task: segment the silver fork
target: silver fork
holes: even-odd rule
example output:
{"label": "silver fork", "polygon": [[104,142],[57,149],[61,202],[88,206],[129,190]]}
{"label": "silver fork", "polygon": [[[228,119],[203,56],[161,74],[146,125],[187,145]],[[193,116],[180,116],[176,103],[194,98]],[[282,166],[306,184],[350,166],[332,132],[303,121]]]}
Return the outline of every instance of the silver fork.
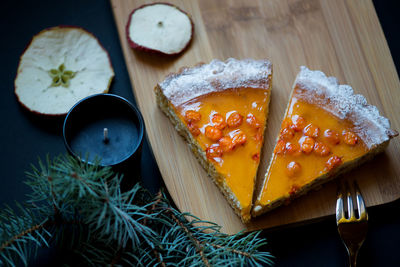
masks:
{"label": "silver fork", "polygon": [[[348,183],[340,184],[338,190],[336,206],[336,220],[339,234],[347,250],[349,258],[349,263],[351,267],[355,267],[357,258],[358,252],[366,237],[368,225],[368,215],[366,210],[365,203],[356,181],[354,181],[353,186],[355,192],[358,214],[358,216],[355,215],[355,210],[353,206],[353,201]],[[347,208],[347,215],[345,211],[343,196],[346,196]]]}

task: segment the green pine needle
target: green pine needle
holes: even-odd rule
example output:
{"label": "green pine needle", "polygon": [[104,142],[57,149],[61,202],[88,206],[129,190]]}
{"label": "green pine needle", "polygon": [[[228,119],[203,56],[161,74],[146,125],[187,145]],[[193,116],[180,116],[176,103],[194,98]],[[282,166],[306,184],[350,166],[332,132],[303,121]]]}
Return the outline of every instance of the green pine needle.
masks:
{"label": "green pine needle", "polygon": [[240,266],[272,265],[272,256],[267,252],[258,251],[266,244],[266,240],[258,236],[260,232],[244,233],[229,235],[220,232],[221,227],[213,223],[202,220],[188,213],[182,213],[173,208],[164,194],[160,193],[155,197],[138,184],[126,192],[121,191],[120,185],[123,178],[113,173],[111,168],[85,164],[81,161],[68,155],[63,155],[50,160],[48,156],[45,163],[39,160],[38,167],[32,165],[32,171],[27,174],[28,179],[26,183],[33,189],[25,206],[18,204],[16,212],[7,206],[0,212],[0,265],[11,266],[28,265],[29,261],[34,259],[37,251],[40,247],[58,246],[75,255],[75,260],[88,266],[97,266],[101,265],[120,266],[128,265],[141,266],[219,266],[223,265]]}

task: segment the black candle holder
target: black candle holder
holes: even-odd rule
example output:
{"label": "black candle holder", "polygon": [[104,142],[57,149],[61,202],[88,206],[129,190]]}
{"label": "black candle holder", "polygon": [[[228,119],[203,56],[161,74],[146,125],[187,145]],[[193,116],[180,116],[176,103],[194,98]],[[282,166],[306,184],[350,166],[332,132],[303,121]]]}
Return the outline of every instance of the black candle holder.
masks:
{"label": "black candle holder", "polygon": [[123,97],[111,94],[97,94],[84,98],[73,106],[66,116],[63,126],[63,136],[65,145],[68,152],[75,157],[89,164],[97,163],[102,166],[111,166],[114,171],[127,175],[140,174],[140,169],[141,151],[143,142],[144,128],[143,118],[139,110]]}

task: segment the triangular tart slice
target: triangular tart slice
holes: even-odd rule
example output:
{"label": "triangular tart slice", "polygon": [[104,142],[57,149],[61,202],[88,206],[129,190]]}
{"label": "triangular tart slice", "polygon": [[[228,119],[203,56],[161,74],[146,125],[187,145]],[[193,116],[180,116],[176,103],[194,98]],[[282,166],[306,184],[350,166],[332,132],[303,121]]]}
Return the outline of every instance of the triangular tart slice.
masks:
{"label": "triangular tart slice", "polygon": [[241,218],[243,222],[249,222],[255,181],[262,147],[270,97],[272,74],[272,67],[270,62],[266,60],[239,60],[231,58],[225,61],[214,60],[208,64],[201,64],[191,68],[182,68],[179,73],[171,74],[162,82],[157,85],[155,89],[158,104],[170,119],[179,133],[186,139],[194,154],[236,212]]}
{"label": "triangular tart slice", "polygon": [[361,164],[383,150],[388,144],[391,138],[399,134],[390,128],[389,120],[381,115],[375,106],[368,105],[366,100],[363,96],[354,94],[352,88],[347,85],[339,85],[336,78],[327,76],[320,71],[312,71],[303,66],[295,81],[292,92],[273,154],[260,192],[255,202],[252,215],[257,216],[283,204],[298,196],[302,195],[339,175]]}

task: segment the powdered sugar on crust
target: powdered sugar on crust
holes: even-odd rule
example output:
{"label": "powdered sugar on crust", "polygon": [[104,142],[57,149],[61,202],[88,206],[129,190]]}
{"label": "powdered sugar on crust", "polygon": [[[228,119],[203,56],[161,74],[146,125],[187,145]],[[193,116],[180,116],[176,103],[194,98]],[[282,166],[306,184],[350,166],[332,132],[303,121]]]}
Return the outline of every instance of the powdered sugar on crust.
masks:
{"label": "powdered sugar on crust", "polygon": [[337,116],[341,119],[348,119],[354,123],[354,130],[363,140],[370,149],[390,139],[396,132],[390,129],[390,123],[388,119],[380,115],[377,107],[368,104],[364,96],[358,94],[354,94],[352,87],[348,85],[339,85],[338,80],[334,77],[327,77],[323,72],[310,70],[306,67],[302,66],[300,71],[296,78],[294,86],[298,88],[303,89],[295,96],[306,100],[307,102],[319,104],[321,107]]}
{"label": "powdered sugar on crust", "polygon": [[232,88],[250,87],[255,88],[268,89],[271,77],[272,69],[271,63],[267,60],[254,60],[250,59],[240,60],[229,58],[225,62],[218,60],[214,60],[207,64],[200,65],[190,68],[184,68],[178,73],[168,75],[164,81],[159,84],[164,94],[173,105],[177,106],[201,95],[221,91]]}

